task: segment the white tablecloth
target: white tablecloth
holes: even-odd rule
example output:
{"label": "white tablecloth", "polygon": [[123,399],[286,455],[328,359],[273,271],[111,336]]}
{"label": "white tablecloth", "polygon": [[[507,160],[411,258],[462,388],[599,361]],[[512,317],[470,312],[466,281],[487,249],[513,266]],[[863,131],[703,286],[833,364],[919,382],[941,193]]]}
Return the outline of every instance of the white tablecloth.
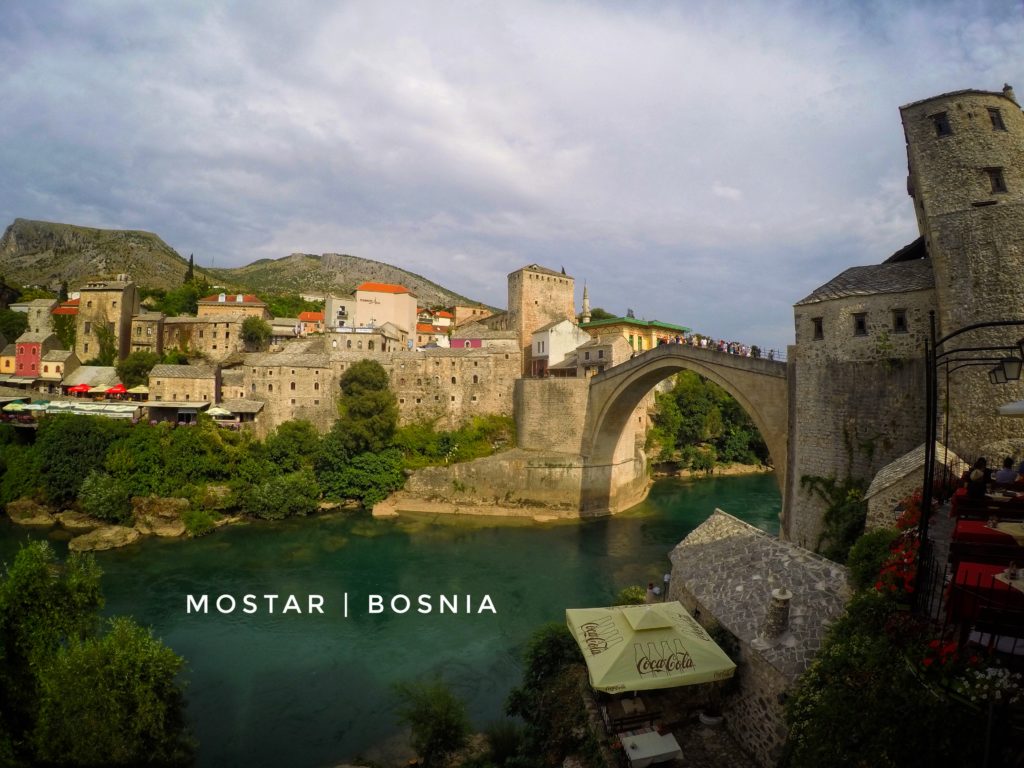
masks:
{"label": "white tablecloth", "polygon": [[632,768],[646,768],[654,763],[666,761],[682,757],[682,752],[678,743],[672,734],[661,735],[655,731],[634,735],[620,735],[620,741]]}

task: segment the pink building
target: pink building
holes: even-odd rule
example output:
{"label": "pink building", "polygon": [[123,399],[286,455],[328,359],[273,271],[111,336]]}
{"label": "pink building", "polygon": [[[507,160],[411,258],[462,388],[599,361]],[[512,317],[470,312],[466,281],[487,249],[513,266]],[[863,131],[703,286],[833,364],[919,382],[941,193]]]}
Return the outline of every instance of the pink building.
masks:
{"label": "pink building", "polygon": [[51,333],[45,332],[29,333],[22,334],[16,341],[15,360],[15,368],[14,375],[34,379],[40,377],[42,369],[42,358],[49,350],[60,348],[60,343],[57,337]]}

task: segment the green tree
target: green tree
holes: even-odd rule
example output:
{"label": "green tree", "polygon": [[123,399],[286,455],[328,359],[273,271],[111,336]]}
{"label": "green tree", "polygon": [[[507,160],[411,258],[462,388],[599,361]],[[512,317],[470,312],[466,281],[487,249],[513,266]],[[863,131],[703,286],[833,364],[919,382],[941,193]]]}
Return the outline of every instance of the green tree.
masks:
{"label": "green tree", "polygon": [[465,704],[455,696],[447,685],[439,679],[427,682],[408,682],[395,684],[395,692],[399,700],[397,711],[399,722],[410,727],[412,738],[412,745],[426,768],[433,768],[446,764],[446,758],[467,744],[470,731],[470,726]]}
{"label": "green tree", "polygon": [[388,374],[378,362],[371,360],[363,360],[354,364],[343,373],[340,380],[341,398],[339,405],[340,417],[331,428],[348,455],[352,456],[366,451],[375,452],[391,446],[397,425],[398,417],[397,401],[389,386]]}
{"label": "green tree", "polygon": [[87,514],[105,521],[121,524],[129,522],[132,518],[132,510],[129,484],[104,472],[93,470],[86,477],[82,483],[78,497],[83,509]]}
{"label": "green tree", "polygon": [[112,328],[104,324],[97,324],[96,329],[96,334],[99,347],[98,354],[89,360],[85,361],[85,365],[106,366],[113,366],[117,360],[118,356],[117,340]]}
{"label": "green tree", "polygon": [[34,736],[37,754],[43,761],[61,765],[103,765],[120,766],[159,765],[170,766],[191,764],[193,749],[184,714],[184,696],[175,679],[184,660],[128,617],[112,618],[107,634],[73,642],[59,651],[41,670],[39,714]]}
{"label": "green tree", "polygon": [[160,356],[153,352],[136,351],[131,353],[123,360],[117,363],[116,368],[117,375],[126,388],[131,388],[148,382],[149,374],[153,367],[160,362]]}
{"label": "green tree", "polygon": [[242,338],[248,350],[252,351],[256,351],[264,349],[272,334],[272,329],[269,323],[259,317],[249,316],[242,322]]}
{"label": "green tree", "polygon": [[304,299],[299,294],[277,294],[263,297],[268,305],[268,310],[272,316],[296,318],[301,312],[312,311],[310,312],[322,311],[324,307],[324,301],[311,301]]}
{"label": "green tree", "polygon": [[52,415],[41,421],[38,429],[35,448],[42,473],[42,484],[48,499],[53,503],[61,504],[75,499],[89,468],[102,466],[108,449],[117,440],[127,435],[131,428],[130,424],[101,417],[90,417],[63,415]]}
{"label": "green tree", "polygon": [[50,545],[44,541],[35,541],[19,549],[12,565],[0,576],[0,703],[0,743],[7,739],[7,749],[0,745],[0,754],[20,753],[26,764],[32,762],[26,746],[38,714],[40,693],[37,673],[63,645],[87,636],[95,630],[103,600],[100,588],[100,572],[92,557],[72,553],[64,565],[60,566]]}
{"label": "green tree", "polygon": [[194,269],[194,254],[190,254],[188,265],[183,282],[187,285],[193,282],[195,278]]}
{"label": "green tree", "polygon": [[363,506],[368,508],[383,500],[391,493],[401,488],[405,480],[402,455],[398,449],[386,449],[379,452],[363,452],[349,459],[343,450],[331,451],[332,433],[325,437],[317,465],[317,478],[327,498],[359,500]]}
{"label": "green tree", "polygon": [[525,651],[522,684],[511,691],[506,703],[506,714],[522,718],[525,724],[523,753],[538,760],[545,765],[561,765],[565,757],[591,747],[587,717],[579,692],[579,676],[582,672],[582,658],[577,644],[564,624],[551,623],[542,626],[532,636]]}
{"label": "green tree", "polygon": [[12,343],[28,329],[28,318],[27,314],[7,309],[0,309],[0,332],[8,343]]}
{"label": "green tree", "polygon": [[261,483],[250,488],[243,498],[243,510],[247,513],[261,518],[274,520],[294,516],[301,516],[311,514],[317,510],[319,489],[316,479],[308,469],[272,477]]}
{"label": "green tree", "polygon": [[304,468],[312,468],[318,452],[320,443],[320,435],[309,421],[301,420],[291,420],[281,424],[265,439],[264,446],[267,457],[281,472],[289,472]]}
{"label": "green tree", "polygon": [[63,348],[69,350],[74,349],[76,338],[76,315],[54,315],[52,318],[55,334],[61,342]]}
{"label": "green tree", "polygon": [[591,310],[591,321],[614,319],[618,317],[618,316],[600,307],[596,307]]}

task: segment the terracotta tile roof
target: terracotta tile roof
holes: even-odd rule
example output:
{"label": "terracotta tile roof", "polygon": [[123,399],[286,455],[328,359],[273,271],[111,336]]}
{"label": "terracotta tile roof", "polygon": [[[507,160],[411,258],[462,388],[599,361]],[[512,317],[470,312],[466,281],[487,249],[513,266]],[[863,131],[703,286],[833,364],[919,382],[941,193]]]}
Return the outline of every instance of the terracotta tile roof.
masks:
{"label": "terracotta tile roof", "polygon": [[369,282],[365,282],[357,287],[356,291],[400,294],[411,293],[408,289],[400,285],[383,283]]}
{"label": "terracotta tile roof", "polygon": [[77,306],[72,307],[66,306],[61,306],[54,309],[51,313],[53,315],[77,315],[79,311]]}
{"label": "terracotta tile roof", "polygon": [[322,322],[324,319],[324,312],[316,312],[308,311],[299,313],[298,318],[300,321],[309,322]]}
{"label": "terracotta tile roof", "polygon": [[437,318],[438,317],[454,319],[454,315],[448,311],[442,310],[436,313]]}
{"label": "terracotta tile roof", "polygon": [[415,330],[419,333],[446,333],[445,329],[434,326],[428,323],[418,323]]}

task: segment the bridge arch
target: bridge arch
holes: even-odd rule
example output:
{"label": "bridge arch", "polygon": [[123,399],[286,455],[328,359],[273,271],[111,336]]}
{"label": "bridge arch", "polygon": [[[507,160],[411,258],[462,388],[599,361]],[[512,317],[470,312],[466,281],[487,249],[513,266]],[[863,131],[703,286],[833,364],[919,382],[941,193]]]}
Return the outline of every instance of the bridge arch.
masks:
{"label": "bridge arch", "polygon": [[787,368],[786,363],[756,358],[750,358],[684,345],[669,344],[660,346],[593,377],[590,388],[587,419],[582,448],[588,470],[584,479],[583,510],[619,512],[630,500],[630,492],[620,493],[627,477],[632,475],[635,481],[634,449],[629,421],[639,403],[658,383],[682,370],[691,370],[717,384],[737,400],[762,435],[771,457],[780,491],[784,493],[788,453],[788,401]]}

